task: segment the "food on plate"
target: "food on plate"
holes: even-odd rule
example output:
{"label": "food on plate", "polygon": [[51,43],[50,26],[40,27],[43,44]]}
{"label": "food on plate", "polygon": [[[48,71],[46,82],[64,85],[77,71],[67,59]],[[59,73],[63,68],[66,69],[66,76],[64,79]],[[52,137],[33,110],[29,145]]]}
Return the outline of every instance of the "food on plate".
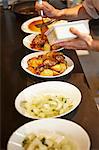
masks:
{"label": "food on plate", "polygon": [[61,134],[63,133],[52,132],[50,133],[46,131],[47,132],[43,132],[36,134],[32,133],[26,136],[22,143],[22,148],[23,146],[24,150],[76,150],[78,149],[76,143],[65,135]]}
{"label": "food on plate", "polygon": [[39,74],[42,76],[53,76],[54,74],[52,70],[50,69],[45,69]]}
{"label": "food on plate", "polygon": [[[43,21],[41,20],[34,20],[36,21],[32,21],[28,26],[29,29],[36,32],[41,32],[41,30],[39,26],[41,24],[42,26]],[[51,20],[48,18],[43,18],[43,19],[45,23],[49,21]]]}
{"label": "food on plate", "polygon": [[[30,45],[31,48],[34,49],[32,48],[40,50],[44,50],[44,47],[45,43],[49,43],[48,42],[46,35],[44,35],[38,34],[40,35],[36,35],[36,36],[32,41]],[[48,52],[50,49],[50,45],[48,48]]]}
{"label": "food on plate", "polygon": [[56,65],[51,67],[51,69],[54,69],[52,70],[57,71],[61,73],[66,69],[66,65],[63,63],[59,63],[61,64],[56,64]]}
{"label": "food on plate", "polygon": [[63,53],[57,52],[49,52],[42,55],[38,55],[40,56],[34,57],[32,58],[27,61],[28,67],[26,68],[34,74],[45,76],[54,76],[62,74],[68,67],[67,61],[66,61],[64,56]]}
{"label": "food on plate", "polygon": [[34,49],[41,50],[45,51],[56,50],[60,48],[62,48],[56,44],[50,45],[48,41],[47,36],[43,34],[38,34],[40,35],[36,35],[36,36],[32,41],[30,45],[31,48]]}
{"label": "food on plate", "polygon": [[64,95],[56,94],[58,95],[54,94],[44,94],[40,95],[32,97],[30,101],[26,100],[21,101],[20,105],[25,114],[26,114],[32,117],[37,118],[45,118],[54,117],[60,115],[69,111],[73,108],[73,102],[68,98]]}
{"label": "food on plate", "polygon": [[51,49],[51,47],[49,43],[48,42],[47,40],[44,44],[44,48],[43,46],[44,51],[50,51]]}

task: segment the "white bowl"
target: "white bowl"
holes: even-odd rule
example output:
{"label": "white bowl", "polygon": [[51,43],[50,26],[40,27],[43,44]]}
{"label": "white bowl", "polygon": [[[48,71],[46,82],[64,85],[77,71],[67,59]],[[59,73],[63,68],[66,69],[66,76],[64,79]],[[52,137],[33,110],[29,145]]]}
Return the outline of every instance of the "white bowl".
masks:
{"label": "white bowl", "polygon": [[75,150],[89,150],[90,148],[90,141],[89,137],[87,133],[82,127],[75,123],[71,121],[62,119],[41,119],[43,120],[38,120],[27,123],[22,126],[15,131],[10,138],[8,142],[7,149],[8,150],[23,150],[22,146],[22,142],[27,135],[33,133],[37,135],[41,132],[43,131],[47,131],[49,134],[49,132],[52,133],[57,133],[57,132],[62,134],[69,138],[70,138],[70,140],[76,144],[77,144],[77,149]]}
{"label": "white bowl", "polygon": [[74,64],[72,60],[68,57],[64,55],[65,59],[67,62],[68,68],[61,74],[54,76],[44,76],[32,73],[32,72],[27,69],[28,66],[27,61],[32,58],[34,57],[38,57],[40,55],[48,53],[46,52],[34,52],[36,53],[32,53],[27,55],[22,59],[21,63],[21,67],[28,73],[34,76],[44,78],[54,78],[63,76],[68,74],[73,70],[74,66]]}
{"label": "white bowl", "polygon": [[57,81],[48,81],[46,82],[38,83],[30,86],[26,88],[21,92],[18,95],[15,100],[15,107],[20,114],[26,117],[34,119],[40,119],[40,117],[36,117],[32,116],[25,111],[22,107],[21,105],[23,101],[27,101],[30,102],[34,101],[34,102],[36,101],[32,98],[36,96],[41,96],[46,94],[47,95],[55,95],[59,96],[57,95],[65,96],[67,99],[68,97],[71,102],[72,100],[73,107],[71,109],[67,110],[66,111],[66,112],[61,114],[57,116],[52,116],[55,117],[59,117],[69,114],[71,112],[80,104],[81,100],[81,93],[78,88],[71,84],[65,82]]}
{"label": "white bowl", "polygon": [[[43,50],[34,49],[36,48],[31,48],[30,44],[31,44],[33,40],[36,36],[37,35],[39,34],[37,33],[33,34],[35,33],[31,34],[27,36],[23,39],[23,45],[29,49],[33,51],[39,51],[39,52]],[[59,51],[65,49],[63,48],[58,48],[60,49],[52,50],[53,51]]]}

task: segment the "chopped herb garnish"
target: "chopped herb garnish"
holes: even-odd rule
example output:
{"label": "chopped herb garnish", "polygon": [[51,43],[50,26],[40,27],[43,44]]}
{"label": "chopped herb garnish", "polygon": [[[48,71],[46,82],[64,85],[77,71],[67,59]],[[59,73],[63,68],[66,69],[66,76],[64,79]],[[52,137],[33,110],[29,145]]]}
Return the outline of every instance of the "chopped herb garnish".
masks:
{"label": "chopped herb garnish", "polygon": [[47,146],[48,146],[46,142],[46,138],[45,140],[44,136],[41,140],[42,144],[43,144]]}

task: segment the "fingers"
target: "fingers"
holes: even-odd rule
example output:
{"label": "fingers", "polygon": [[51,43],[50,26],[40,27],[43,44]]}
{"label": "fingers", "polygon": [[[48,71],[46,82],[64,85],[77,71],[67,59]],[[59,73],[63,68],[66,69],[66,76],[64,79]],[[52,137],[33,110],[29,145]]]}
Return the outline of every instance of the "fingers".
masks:
{"label": "fingers", "polygon": [[76,28],[72,27],[71,26],[70,30],[73,34],[78,36],[79,38],[83,39],[85,35],[84,33],[79,32]]}
{"label": "fingers", "polygon": [[59,10],[55,9],[52,5],[51,6],[48,2],[44,1],[43,0],[42,5],[37,2],[36,1],[35,8],[37,11],[43,10],[45,15],[48,17],[53,18],[55,18],[57,15],[57,11]]}
{"label": "fingers", "polygon": [[[93,41],[92,36],[88,34],[85,33],[82,33],[80,32],[76,29],[75,28],[70,28],[70,30],[73,34],[77,35],[83,41],[84,41],[86,44],[87,45],[87,49],[90,49],[91,45],[92,45],[92,41]],[[89,48],[88,48],[89,47]]]}
{"label": "fingers", "polygon": [[70,30],[72,33],[79,36],[80,34],[80,33],[76,28],[72,27],[71,26]]}
{"label": "fingers", "polygon": [[38,11],[38,12],[40,16],[40,11],[43,10],[44,14],[43,13],[43,17],[48,17],[46,15],[46,11],[49,11],[47,10],[46,9],[46,3],[45,6],[43,4],[44,3],[46,2],[42,2],[42,4],[38,4],[40,3],[36,2],[35,4],[35,10]]}
{"label": "fingers", "polygon": [[70,27],[70,31],[75,35],[79,37],[80,39],[84,40],[90,35],[88,35],[84,33],[79,32],[76,28],[72,27],[71,29]]}
{"label": "fingers", "polygon": [[42,4],[39,4],[37,1],[35,4],[35,9],[39,11],[39,10],[43,10],[50,11],[48,10],[52,8],[52,7],[48,2],[44,1],[43,0]]}
{"label": "fingers", "polygon": [[47,9],[48,10],[51,8],[55,8],[47,2],[45,1],[42,2],[43,7]]}
{"label": "fingers", "polygon": [[37,2],[35,2],[35,9],[36,11],[40,11],[42,9],[42,5]]}
{"label": "fingers", "polygon": [[83,50],[88,49],[88,45],[86,44],[87,43],[82,40],[78,39],[74,39],[72,40],[66,41],[58,43],[58,45],[63,47],[67,49],[78,50],[85,49]]}

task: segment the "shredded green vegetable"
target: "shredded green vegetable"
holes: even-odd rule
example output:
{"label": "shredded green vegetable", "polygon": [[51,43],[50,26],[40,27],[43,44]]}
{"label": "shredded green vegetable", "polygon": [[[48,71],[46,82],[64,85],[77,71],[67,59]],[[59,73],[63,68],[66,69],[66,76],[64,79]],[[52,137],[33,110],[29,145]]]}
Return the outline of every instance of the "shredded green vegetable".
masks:
{"label": "shredded green vegetable", "polygon": [[45,118],[57,116],[69,111],[70,110],[73,108],[73,103],[70,99],[65,96],[57,95],[53,95],[49,94],[51,95],[42,95],[35,97],[33,97],[31,101],[26,101],[26,100],[21,102],[20,106],[24,109],[25,113],[27,113],[29,115],[33,117],[41,118]]}
{"label": "shredded green vegetable", "polygon": [[48,133],[49,134],[45,133],[47,134],[40,133],[36,135],[32,133],[33,134],[28,135],[23,141],[22,144],[22,148],[23,146],[24,150],[75,150],[79,149],[76,147],[78,147],[77,145],[74,141],[67,137],[63,135],[58,133],[54,133],[54,134],[52,133],[50,134]]}

